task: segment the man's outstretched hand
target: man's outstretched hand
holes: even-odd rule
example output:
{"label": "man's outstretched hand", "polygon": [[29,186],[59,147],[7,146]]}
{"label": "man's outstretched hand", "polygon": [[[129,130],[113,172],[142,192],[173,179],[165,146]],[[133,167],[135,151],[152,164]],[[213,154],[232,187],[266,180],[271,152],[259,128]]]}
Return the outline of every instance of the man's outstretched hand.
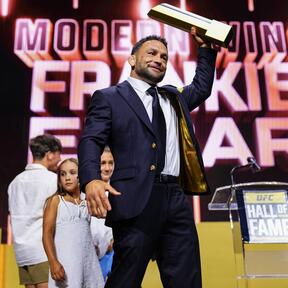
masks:
{"label": "man's outstretched hand", "polygon": [[106,212],[111,210],[111,206],[107,196],[105,192],[107,191],[112,194],[116,196],[121,194],[121,193],[117,191],[109,184],[101,180],[91,180],[86,186],[85,190],[86,194],[86,198],[88,209],[90,215],[95,216],[99,218],[105,218],[107,214],[108,213]]}

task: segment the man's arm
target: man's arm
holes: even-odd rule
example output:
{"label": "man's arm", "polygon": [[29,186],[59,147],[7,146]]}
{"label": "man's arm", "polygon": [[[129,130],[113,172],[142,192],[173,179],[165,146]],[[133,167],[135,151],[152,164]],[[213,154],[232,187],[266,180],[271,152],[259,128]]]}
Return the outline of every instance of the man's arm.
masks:
{"label": "man's arm", "polygon": [[86,191],[85,190],[85,186],[91,181],[96,179],[101,180],[101,171],[100,167],[101,155],[104,148],[107,143],[110,134],[111,124],[111,108],[108,102],[105,98],[100,90],[98,90],[93,94],[88,110],[86,118],[85,123],[78,147],[79,171],[79,178],[82,192]]}
{"label": "man's arm", "polygon": [[101,180],[101,171],[100,167],[101,157],[104,147],[107,144],[110,133],[112,117],[111,114],[111,108],[108,102],[103,95],[101,91],[96,91],[93,95],[88,111],[82,136],[78,148],[79,170],[79,178],[82,191],[86,193],[87,206],[90,214],[97,217],[106,217],[107,211],[111,210],[111,205],[105,193],[107,191],[115,195],[121,195],[115,189],[105,182]]}
{"label": "man's arm", "polygon": [[191,111],[197,107],[203,102],[210,96],[214,79],[215,67],[215,63],[216,59],[217,51],[211,48],[211,44],[206,42],[200,37],[196,33],[196,29],[192,26],[191,33],[199,47],[198,52],[198,58],[196,71],[195,75],[191,84],[184,87],[182,92],[185,98],[188,105],[189,110]]}

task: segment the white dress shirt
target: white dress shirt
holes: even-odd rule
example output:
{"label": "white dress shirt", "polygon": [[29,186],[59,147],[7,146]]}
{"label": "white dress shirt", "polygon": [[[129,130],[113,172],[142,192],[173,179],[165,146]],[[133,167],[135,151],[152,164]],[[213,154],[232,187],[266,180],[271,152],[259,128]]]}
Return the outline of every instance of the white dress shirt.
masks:
{"label": "white dress shirt", "polygon": [[47,261],[47,258],[43,247],[42,240],[43,209],[46,199],[57,191],[57,174],[47,170],[47,168],[40,164],[28,164],[23,172],[16,176],[14,180],[10,184],[8,188],[9,204],[9,210],[11,215],[11,219],[14,250],[18,266],[32,265]]}
{"label": "white dress shirt", "polygon": [[[162,109],[165,118],[166,126],[166,144],[165,165],[162,173],[171,175],[175,176],[179,176],[180,168],[180,159],[179,140],[178,123],[178,119],[176,113],[169,100],[163,97],[158,93],[160,105]],[[151,86],[147,83],[141,80],[129,76],[127,80],[135,91],[139,97],[143,104],[147,112],[149,118],[152,123],[152,105],[153,97],[146,92]]]}
{"label": "white dress shirt", "polygon": [[101,218],[97,218],[92,216],[91,219],[90,227],[91,231],[93,244],[98,248],[99,253],[98,258],[100,259],[106,254],[107,250],[113,239],[113,237],[112,228],[106,226],[105,223],[105,219]]}

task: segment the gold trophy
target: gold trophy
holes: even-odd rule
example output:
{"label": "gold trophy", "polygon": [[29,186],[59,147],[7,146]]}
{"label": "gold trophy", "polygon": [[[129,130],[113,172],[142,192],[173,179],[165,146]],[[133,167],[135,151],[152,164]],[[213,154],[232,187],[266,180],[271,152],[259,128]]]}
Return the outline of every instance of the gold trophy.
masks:
{"label": "gold trophy", "polygon": [[227,47],[233,36],[233,30],[232,26],[223,23],[218,21],[209,19],[187,11],[181,9],[166,3],[162,3],[154,7],[148,12],[148,16],[154,19],[164,23],[175,27],[185,31],[190,32],[192,26],[195,26],[197,29],[197,34],[211,42],[223,47],[227,48]]}

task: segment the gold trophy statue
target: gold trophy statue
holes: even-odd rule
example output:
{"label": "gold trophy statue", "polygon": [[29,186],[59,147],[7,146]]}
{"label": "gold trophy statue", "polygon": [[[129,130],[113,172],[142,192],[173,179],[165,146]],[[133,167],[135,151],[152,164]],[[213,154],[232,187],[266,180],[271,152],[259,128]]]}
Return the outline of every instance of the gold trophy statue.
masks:
{"label": "gold trophy statue", "polygon": [[190,32],[192,26],[195,26],[197,29],[197,33],[211,42],[223,47],[227,47],[233,36],[233,30],[232,26],[223,23],[218,21],[209,19],[187,11],[181,9],[166,3],[162,3],[154,7],[148,12],[148,16],[154,19],[164,23],[175,27],[185,31]]}

